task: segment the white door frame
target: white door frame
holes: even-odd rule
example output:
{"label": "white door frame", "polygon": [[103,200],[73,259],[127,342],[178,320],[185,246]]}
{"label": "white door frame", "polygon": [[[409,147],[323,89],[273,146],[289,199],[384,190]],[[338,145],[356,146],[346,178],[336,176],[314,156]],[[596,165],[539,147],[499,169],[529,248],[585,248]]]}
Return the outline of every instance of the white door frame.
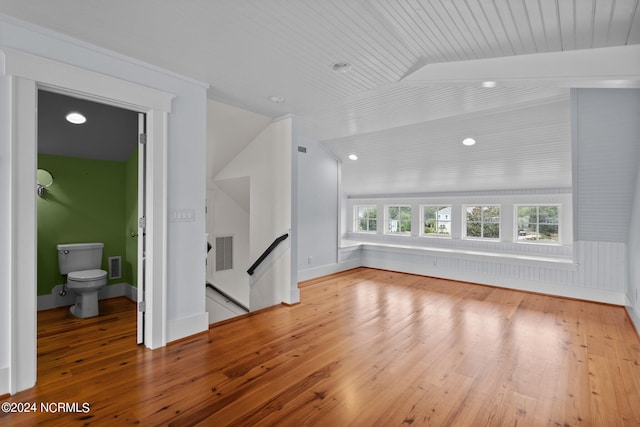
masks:
{"label": "white door frame", "polygon": [[[137,241],[137,299],[138,303],[137,318],[137,344],[144,344],[144,331],[145,313],[143,310],[145,297],[145,282],[146,278],[145,271],[146,266],[145,262],[146,248],[146,225],[144,222],[146,219],[146,186],[147,182],[146,173],[146,166],[147,162],[146,157],[146,140],[141,140],[143,133],[146,139],[146,118],[145,113],[138,113],[138,140],[136,146],[138,156],[137,210],[138,222],[136,243]],[[143,302],[141,307],[140,302]]]}
{"label": "white door frame", "polygon": [[173,95],[154,89],[88,70],[7,48],[0,48],[0,72],[10,78],[11,118],[10,128],[11,174],[10,196],[11,216],[11,258],[9,262],[11,282],[11,341],[10,392],[14,393],[34,386],[36,381],[36,287],[37,235],[35,190],[37,162],[37,90],[41,88],[145,113],[147,121],[147,198],[146,202],[147,258],[146,320],[144,324],[145,346],[152,349],[166,345],[166,323],[167,194],[167,116],[170,111]]}

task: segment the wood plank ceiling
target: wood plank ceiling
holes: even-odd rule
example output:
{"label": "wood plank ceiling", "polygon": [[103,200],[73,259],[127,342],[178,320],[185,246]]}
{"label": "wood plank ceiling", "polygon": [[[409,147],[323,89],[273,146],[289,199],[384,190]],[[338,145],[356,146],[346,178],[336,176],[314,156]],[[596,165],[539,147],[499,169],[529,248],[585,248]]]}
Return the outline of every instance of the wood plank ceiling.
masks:
{"label": "wood plank ceiling", "polygon": [[[349,194],[491,190],[520,188],[567,187],[571,185],[569,101],[568,88],[508,87],[480,88],[480,79],[472,85],[407,85],[402,79],[428,64],[455,62],[461,66],[473,60],[640,44],[640,13],[637,0],[357,0],[293,0],[141,1],[115,0],[96,2],[77,0],[0,0],[0,14],[8,15],[209,83],[210,98],[274,118],[289,113],[299,116],[301,132],[307,137],[323,141],[343,164],[343,190]],[[460,139],[468,135],[479,139],[472,151],[460,152]],[[332,72],[332,64],[347,61],[352,67],[348,73]],[[357,151],[361,158],[357,163],[345,161],[345,155]],[[271,96],[282,97],[283,103],[272,103]]]}

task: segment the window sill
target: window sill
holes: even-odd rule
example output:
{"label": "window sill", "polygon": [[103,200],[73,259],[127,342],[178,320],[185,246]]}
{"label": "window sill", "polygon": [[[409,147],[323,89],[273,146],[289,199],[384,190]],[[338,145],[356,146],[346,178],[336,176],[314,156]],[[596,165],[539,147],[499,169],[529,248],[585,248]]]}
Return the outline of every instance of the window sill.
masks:
{"label": "window sill", "polygon": [[480,261],[532,266],[548,268],[553,268],[571,271],[577,271],[577,265],[572,258],[566,257],[555,257],[526,254],[521,254],[502,252],[480,251],[461,249],[427,247],[410,245],[403,245],[395,243],[365,242],[342,240],[340,247],[340,252],[349,252],[362,250],[419,255],[427,255],[441,257],[459,258]]}

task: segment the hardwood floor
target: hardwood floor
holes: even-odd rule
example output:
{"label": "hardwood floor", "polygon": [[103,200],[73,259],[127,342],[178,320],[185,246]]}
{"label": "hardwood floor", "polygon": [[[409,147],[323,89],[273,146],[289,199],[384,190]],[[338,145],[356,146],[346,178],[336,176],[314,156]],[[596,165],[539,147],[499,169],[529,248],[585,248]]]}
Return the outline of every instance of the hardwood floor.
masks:
{"label": "hardwood floor", "polygon": [[[211,328],[205,332],[153,351],[135,345],[135,305],[123,298],[101,302],[99,318],[75,319],[64,308],[38,313],[38,386],[2,401],[37,403],[38,413],[0,414],[0,425],[158,425],[249,426],[260,425],[381,426],[420,425],[447,426],[640,426],[640,341],[623,308],[393,272],[361,268],[301,284],[301,304],[281,306]],[[40,403],[78,403],[79,413],[47,413],[40,411]],[[89,411],[81,412],[86,401]]]}

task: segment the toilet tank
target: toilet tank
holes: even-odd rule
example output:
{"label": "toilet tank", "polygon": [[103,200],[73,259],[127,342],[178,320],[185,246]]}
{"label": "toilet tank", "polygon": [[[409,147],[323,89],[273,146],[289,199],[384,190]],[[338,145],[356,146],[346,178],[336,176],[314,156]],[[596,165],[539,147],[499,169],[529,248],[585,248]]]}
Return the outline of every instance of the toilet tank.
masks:
{"label": "toilet tank", "polygon": [[102,262],[103,243],[74,243],[70,244],[57,244],[59,267],[60,273],[64,275],[71,273],[69,272],[96,269],[100,269]]}

